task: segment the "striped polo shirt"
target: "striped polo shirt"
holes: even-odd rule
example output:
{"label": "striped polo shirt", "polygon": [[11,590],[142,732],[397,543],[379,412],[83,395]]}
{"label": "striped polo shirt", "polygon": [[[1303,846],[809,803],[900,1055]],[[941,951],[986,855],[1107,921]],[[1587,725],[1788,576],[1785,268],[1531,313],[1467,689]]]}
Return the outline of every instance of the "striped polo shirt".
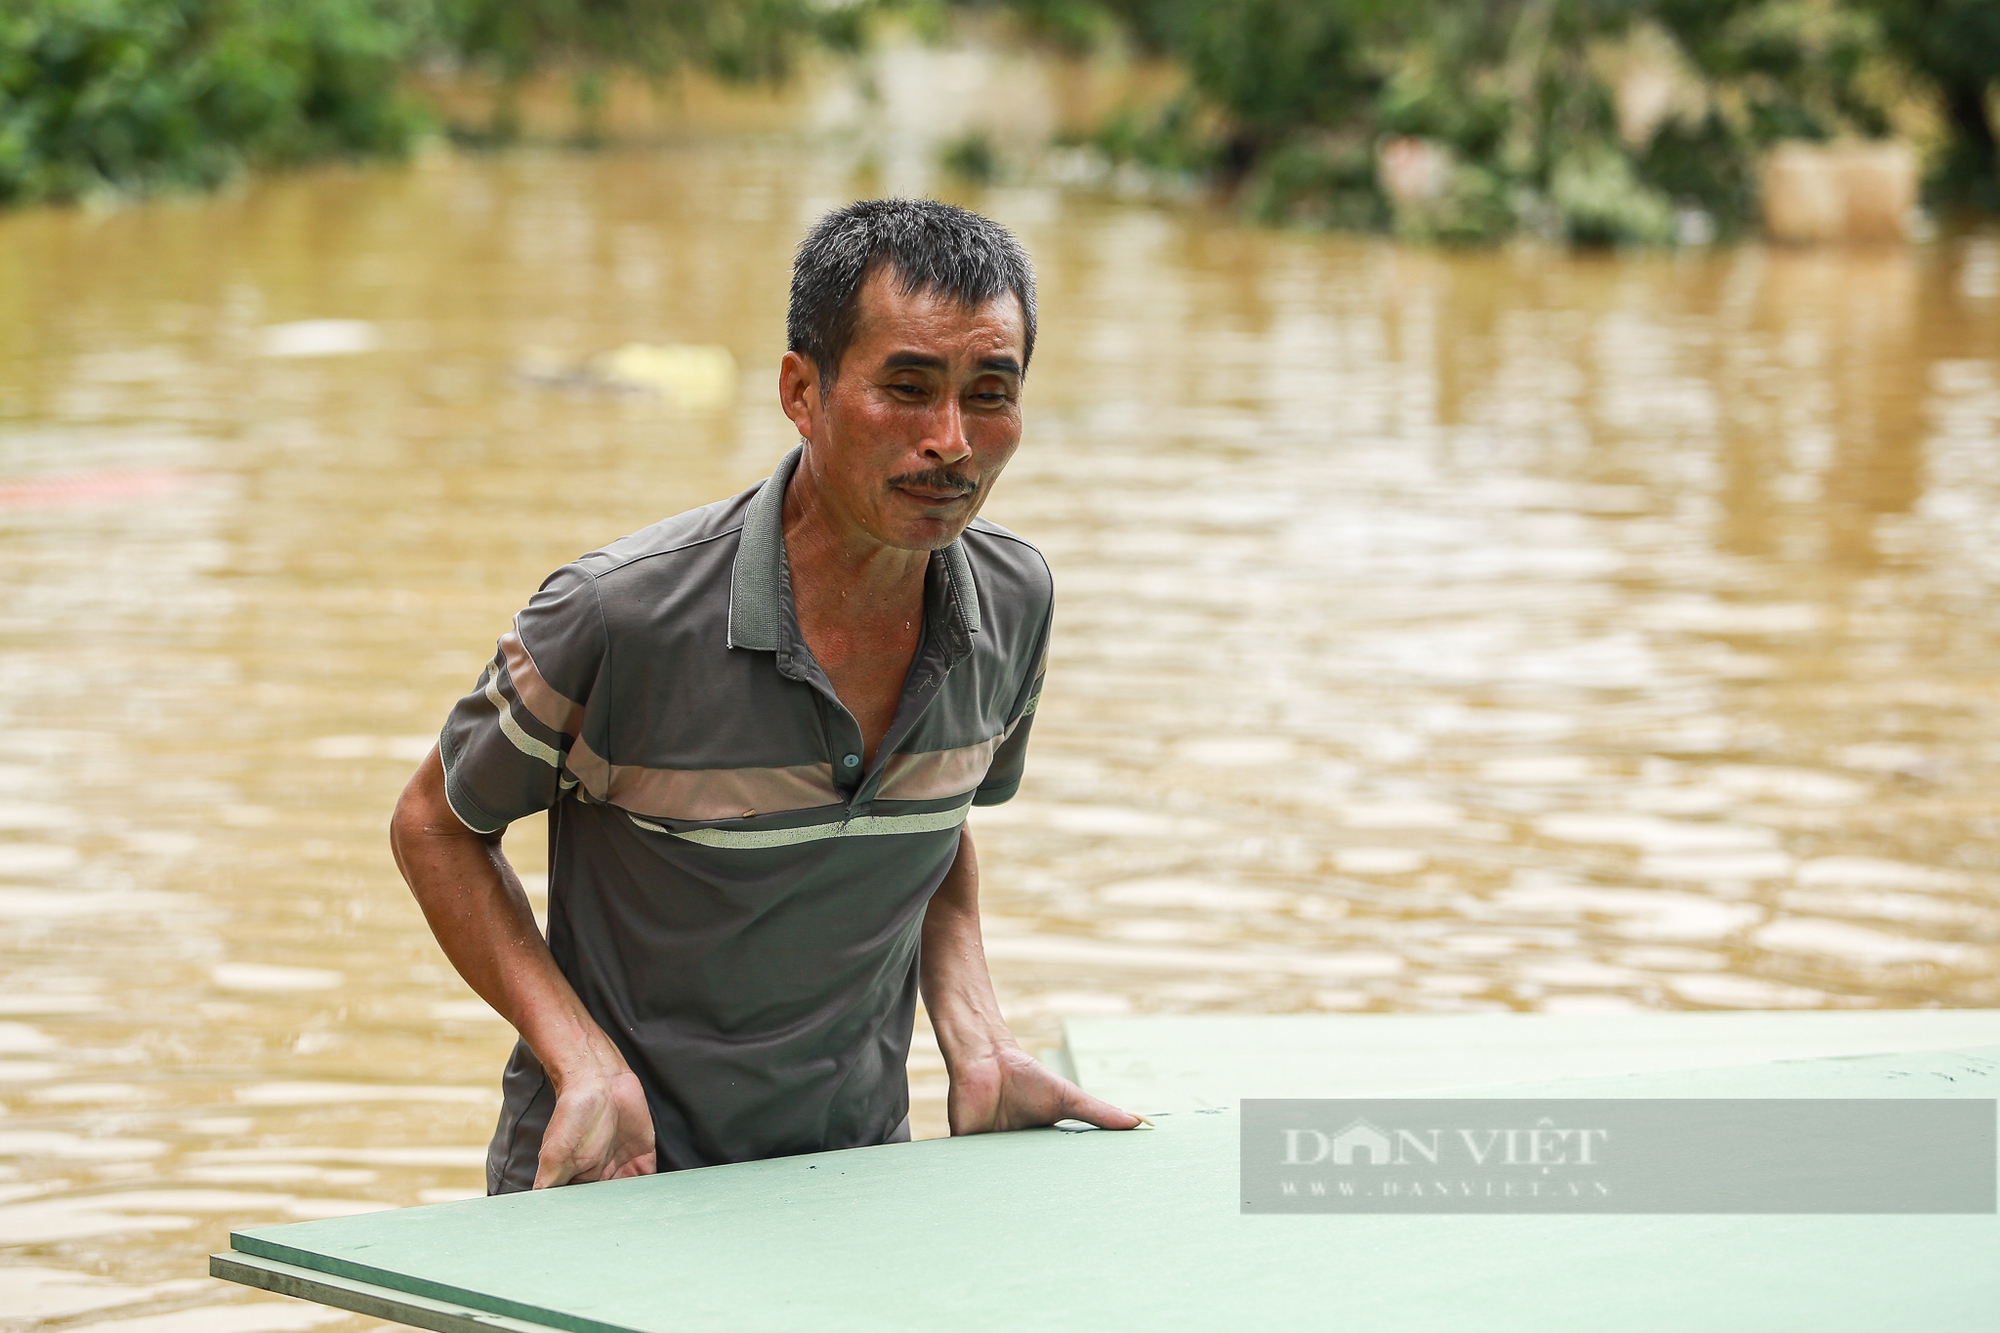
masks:
{"label": "striped polo shirt", "polygon": [[[549,810],[549,943],[558,965],[637,1074],[650,1104],[662,1171],[883,1142],[907,1134],[906,1062],[917,996],[919,935],[926,904],[952,863],[969,806],[1006,801],[1017,789],[1048,646],[1052,577],[1036,548],[981,519],[929,561],[921,642],[875,762],[864,763],[861,731],[808,649],[797,620],[782,532],[782,501],[802,446],[758,488],[656,524],[557,570],[520,613],[473,690],[454,706],[440,737],[448,800],[467,828],[489,834],[534,811]],[[489,1155],[489,1190],[528,1188],[555,1093],[531,1051],[518,1042],[503,1077],[504,1109]]]}

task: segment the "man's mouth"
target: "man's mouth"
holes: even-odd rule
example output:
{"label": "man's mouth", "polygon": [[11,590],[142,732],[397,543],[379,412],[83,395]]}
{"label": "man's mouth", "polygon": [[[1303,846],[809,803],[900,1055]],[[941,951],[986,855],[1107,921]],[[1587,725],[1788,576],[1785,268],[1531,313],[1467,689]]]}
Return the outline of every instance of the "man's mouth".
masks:
{"label": "man's mouth", "polygon": [[977,481],[947,472],[931,472],[908,474],[890,479],[890,488],[931,504],[944,505],[968,499],[977,493],[979,485]]}

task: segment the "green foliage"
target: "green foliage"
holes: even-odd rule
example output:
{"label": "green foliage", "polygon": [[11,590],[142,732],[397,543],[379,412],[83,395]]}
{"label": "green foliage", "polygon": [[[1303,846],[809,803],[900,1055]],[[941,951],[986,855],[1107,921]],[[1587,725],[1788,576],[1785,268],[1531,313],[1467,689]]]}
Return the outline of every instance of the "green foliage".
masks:
{"label": "green foliage", "polygon": [[1946,201],[1966,203],[2000,212],[2000,127],[1993,122],[1992,99],[2000,74],[2000,0],[1861,0],[1876,17],[1888,46],[1933,86],[1950,136],[1935,186]]}
{"label": "green foliage", "polygon": [[1861,9],[1838,4],[1780,0],[1746,4],[1746,0],[1660,0],[1658,21],[1673,35],[1699,71],[1740,98],[1750,137],[1761,146],[1781,138],[1824,140],[1846,131],[1877,137],[1889,130],[1883,108],[1864,91],[1864,73],[1883,40],[1874,19]]}
{"label": "green foliage", "polygon": [[1518,208],[1499,172],[1466,163],[1457,163],[1447,177],[1444,186],[1435,197],[1395,205],[1390,214],[1395,232],[1402,238],[1455,247],[1484,245],[1511,233],[1519,223]]}
{"label": "green foliage", "polygon": [[1286,141],[1262,156],[1246,185],[1246,197],[1251,214],[1267,222],[1358,230],[1376,230],[1388,223],[1389,215],[1376,183],[1373,156],[1365,144],[1323,135],[1303,135]]}
{"label": "green foliage", "polygon": [[975,129],[946,143],[939,153],[940,165],[950,174],[969,184],[991,184],[1001,176],[1002,165],[999,153],[989,134]]}
{"label": "green foliage", "polygon": [[337,154],[395,153],[405,146],[418,118],[397,90],[403,62],[423,31],[423,11],[395,0],[14,0],[0,19],[0,203],[71,199],[98,192],[212,186],[245,163],[291,163]]}
{"label": "green foliage", "polygon": [[1548,197],[1570,241],[1579,245],[1660,244],[1672,240],[1674,230],[1672,208],[1666,197],[1640,180],[1628,155],[1601,140],[1566,152],[1554,162],[1549,174]]}
{"label": "green foliage", "polygon": [[1047,42],[1065,51],[1084,52],[1101,45],[1115,30],[1115,21],[1109,11],[1093,0],[1015,0],[1008,7],[1027,36]]}
{"label": "green foliage", "polygon": [[1514,105],[1498,88],[1459,86],[1452,69],[1422,52],[1391,75],[1375,108],[1375,120],[1383,132],[1436,140],[1477,161],[1492,158],[1501,151],[1514,116]]}
{"label": "green foliage", "polygon": [[1007,35],[1067,53],[1087,53],[1116,38],[1118,23],[1114,16],[1099,0],[864,0],[896,14],[905,30],[928,42],[941,42],[952,36],[956,17],[968,14],[1001,21],[985,26],[988,32],[1004,31]]}
{"label": "green foliage", "polygon": [[1196,88],[1229,111],[1243,129],[1264,140],[1300,127],[1331,127],[1349,123],[1379,88],[1380,75],[1361,51],[1369,8],[1363,0],[1216,0],[1190,8],[1178,23],[1177,52],[1186,63]]}
{"label": "green foliage", "polygon": [[1672,120],[1660,128],[1633,161],[1639,178],[1667,198],[1707,214],[1723,237],[1741,232],[1756,218],[1759,202],[1754,148],[1717,113],[1711,112],[1693,121]]}
{"label": "green foliage", "polygon": [[[1885,133],[1883,90],[1913,76],[1934,93],[1951,137],[1938,184],[1942,195],[2000,209],[2000,149],[1990,111],[2000,64],[2000,0],[903,0],[910,15],[980,8],[1009,10],[1020,32],[1076,50],[1121,31],[1134,47],[1173,55],[1189,73],[1189,94],[1147,117],[1128,110],[1108,120],[1093,140],[1110,158],[1170,174],[1206,173],[1237,187],[1256,216],[1310,226],[1383,227],[1451,244],[1491,238],[1527,224],[1593,243],[1652,243],[1669,234],[1673,208],[1700,208],[1727,234],[1756,216],[1755,160],[1773,141]],[[780,79],[809,45],[858,48],[870,13],[894,0],[0,0],[0,203],[214,184],[244,165],[402,151],[420,121],[399,82],[414,60],[440,54],[495,70],[508,90],[538,67],[565,70],[587,142],[599,132],[611,68],[661,77],[696,66],[739,81]],[[1648,36],[1665,43],[1694,92],[1640,132],[1620,124],[1604,51]],[[1400,135],[1444,151],[1451,161],[1426,192],[1392,201],[1380,183],[1376,147]],[[946,166],[970,180],[998,170],[989,145],[950,145]]]}
{"label": "green foliage", "polygon": [[[1653,244],[1672,239],[1676,209],[1699,209],[1725,235],[1757,215],[1756,160],[1774,141],[1887,134],[1885,31],[1910,51],[1929,42],[1935,70],[1956,69],[1979,107],[2000,64],[2000,0],[1101,0],[1139,47],[1171,54],[1185,67],[1195,94],[1221,123],[1207,138],[1210,158],[1257,216],[1349,226],[1363,219],[1447,244],[1493,239],[1526,224],[1589,244]],[[1362,167],[1363,147],[1400,137],[1419,140],[1438,167],[1395,199]],[[1642,125],[1621,124],[1619,81],[1636,69],[1674,90],[1661,112]],[[1106,151],[1152,144],[1169,136],[1165,120],[1152,127],[1120,126],[1100,140]],[[1950,27],[1977,57],[1936,51],[1938,24]],[[1991,163],[1991,135],[1970,156]],[[1177,110],[1183,127],[1207,122]]]}
{"label": "green foliage", "polygon": [[403,75],[418,59],[441,55],[492,67],[511,85],[536,67],[565,64],[586,143],[598,137],[606,98],[605,71],[616,66],[659,77],[693,64],[738,81],[781,78],[808,43],[850,48],[860,44],[868,0],[315,0],[0,0],[0,204],[217,184],[245,165],[292,163],[339,155],[392,155],[405,150],[422,117],[402,91]]}
{"label": "green foliage", "polygon": [[1113,113],[1092,137],[1091,144],[1115,163],[1130,163],[1166,175],[1201,174],[1217,167],[1222,149],[1199,122],[1195,100],[1179,96],[1155,114],[1146,114],[1128,105]]}
{"label": "green foliage", "polygon": [[505,76],[517,78],[548,63],[616,66],[659,77],[695,65],[737,81],[774,80],[788,73],[804,46],[823,39],[841,45],[859,41],[858,5],[823,5],[804,0],[436,0],[443,40],[460,57],[492,64]]}
{"label": "green foliage", "polygon": [[576,143],[588,147],[601,142],[606,70],[623,69],[659,82],[686,68],[700,68],[733,82],[778,82],[789,73],[804,50],[815,45],[850,51],[861,46],[874,0],[424,0],[434,6],[440,46],[452,57],[498,74],[501,85],[489,127],[474,133],[454,126],[453,134],[479,144],[507,143],[518,136],[517,90],[530,73],[549,67],[567,68],[580,127]]}

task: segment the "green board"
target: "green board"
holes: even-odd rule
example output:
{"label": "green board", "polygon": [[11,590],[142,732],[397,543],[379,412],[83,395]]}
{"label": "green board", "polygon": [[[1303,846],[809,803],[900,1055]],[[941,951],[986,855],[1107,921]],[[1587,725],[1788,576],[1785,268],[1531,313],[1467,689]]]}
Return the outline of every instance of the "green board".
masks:
{"label": "green board", "polygon": [[[705,1330],[1255,1329],[1629,1331],[1748,1328],[1990,1330],[2000,1298],[2000,1219],[1992,1216],[1246,1216],[1237,1211],[1237,1121],[1234,1105],[1162,1113],[1157,1130],[1130,1133],[1035,1131],[856,1150],[239,1232],[217,1275],[433,1328],[653,1333]],[[2000,1095],[2000,1044],[1977,1049],[1797,1061],[1513,1085],[1479,1095],[1871,1097]]]}
{"label": "green board", "polygon": [[1090,1092],[1139,1112],[1227,1104],[1249,1097],[1367,1097],[1546,1080],[1672,1071],[1787,1060],[2000,1045],[2000,1010],[1821,1010],[1785,1012],[1659,1012],[1596,1015],[1498,1014],[1231,1016],[1158,1016],[1068,1020],[1058,1062]]}

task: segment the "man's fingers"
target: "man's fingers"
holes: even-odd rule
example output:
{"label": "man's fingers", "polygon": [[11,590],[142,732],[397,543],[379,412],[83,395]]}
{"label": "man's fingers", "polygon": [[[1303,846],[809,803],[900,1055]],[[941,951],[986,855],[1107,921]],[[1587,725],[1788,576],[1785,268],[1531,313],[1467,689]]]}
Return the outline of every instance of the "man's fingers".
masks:
{"label": "man's fingers", "polygon": [[1075,1092],[1066,1101],[1062,1118],[1078,1119],[1103,1129],[1133,1129],[1146,1122],[1139,1116],[1094,1097],[1071,1085]]}
{"label": "man's fingers", "polygon": [[[1002,1064],[996,1086],[990,1092],[992,1107],[985,1123],[975,1126],[960,1123],[961,1117],[954,1113],[952,1132],[958,1134],[1051,1125],[1060,1120],[1077,1119],[1103,1129],[1129,1130],[1146,1123],[1142,1118],[1091,1095],[1038,1062],[1022,1055],[1018,1059]],[[961,1071],[954,1071],[952,1092],[955,1100],[970,1082]]]}
{"label": "man's fingers", "polygon": [[596,1173],[580,1170],[574,1156],[540,1159],[533,1188],[538,1189],[558,1187],[569,1184],[655,1174],[657,1156],[654,1151],[634,1155],[610,1169],[597,1168]]}
{"label": "man's fingers", "polygon": [[606,1179],[620,1179],[656,1173],[656,1154],[650,1152],[632,1158],[604,1177]]}
{"label": "man's fingers", "polygon": [[552,1160],[545,1156],[538,1160],[538,1167],[533,1189],[555,1188],[569,1183],[576,1173],[574,1161],[567,1158]]}
{"label": "man's fingers", "polygon": [[595,1116],[578,1126],[575,1106],[565,1106],[560,1099],[544,1134],[534,1189],[551,1188],[591,1178],[591,1174],[597,1167],[588,1165],[598,1157],[591,1149]]}
{"label": "man's fingers", "polygon": [[587,1082],[560,1095],[544,1134],[533,1188],[540,1189],[653,1173],[658,1162],[650,1115],[638,1084],[629,1073],[607,1086]]}

